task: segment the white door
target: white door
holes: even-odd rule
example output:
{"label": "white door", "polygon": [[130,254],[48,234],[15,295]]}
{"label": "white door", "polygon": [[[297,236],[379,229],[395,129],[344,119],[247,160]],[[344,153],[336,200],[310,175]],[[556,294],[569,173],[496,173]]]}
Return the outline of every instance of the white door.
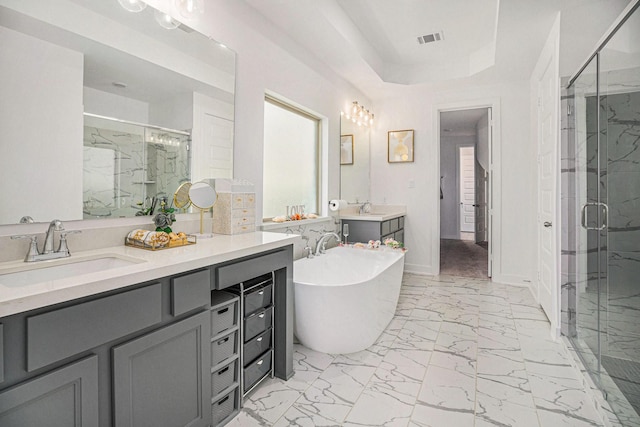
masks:
{"label": "white door", "polygon": [[558,114],[559,106],[557,74],[557,58],[552,54],[546,58],[546,66],[542,67],[543,72],[537,76],[538,100],[538,196],[538,215],[537,219],[538,237],[538,292],[539,302],[544,310],[551,324],[553,334],[557,328],[558,324],[557,315],[558,311],[557,250],[557,236],[558,224],[555,223],[557,174]]}
{"label": "white door", "polygon": [[486,212],[487,204],[486,200],[487,186],[487,173],[477,161],[475,167],[475,243],[486,242],[486,218],[487,220]]}
{"label": "white door", "polygon": [[199,118],[199,131],[197,144],[193,144],[194,148],[191,161],[192,173],[192,181],[196,182],[202,179],[213,177],[218,177],[233,178],[233,121],[204,112]]}
{"label": "white door", "polygon": [[460,218],[460,232],[466,232],[475,233],[475,215],[476,217],[475,207],[475,149],[472,145],[468,147],[459,147],[459,189],[460,211],[459,220]]}

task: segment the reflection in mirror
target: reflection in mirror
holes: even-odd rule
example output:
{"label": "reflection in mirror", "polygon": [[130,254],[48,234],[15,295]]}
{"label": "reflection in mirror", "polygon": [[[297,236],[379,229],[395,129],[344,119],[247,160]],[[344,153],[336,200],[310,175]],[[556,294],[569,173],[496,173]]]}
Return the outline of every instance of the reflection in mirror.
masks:
{"label": "reflection in mirror", "polygon": [[[370,127],[360,126],[341,116],[341,135],[346,137],[341,137],[341,199],[346,200],[351,203],[370,201]],[[345,136],[351,134],[353,138]],[[342,154],[345,150],[344,157]]]}
{"label": "reflection in mirror", "polygon": [[125,11],[116,0],[0,0],[0,112],[0,126],[5,141],[11,141],[11,148],[0,157],[0,189],[8,202],[0,211],[0,224],[16,224],[23,216],[31,216],[36,222],[97,218],[134,217],[152,198],[171,197],[181,183],[209,178],[232,178],[235,69],[235,53],[182,24],[175,30],[162,29],[153,18],[154,10],[150,6],[138,14]]}

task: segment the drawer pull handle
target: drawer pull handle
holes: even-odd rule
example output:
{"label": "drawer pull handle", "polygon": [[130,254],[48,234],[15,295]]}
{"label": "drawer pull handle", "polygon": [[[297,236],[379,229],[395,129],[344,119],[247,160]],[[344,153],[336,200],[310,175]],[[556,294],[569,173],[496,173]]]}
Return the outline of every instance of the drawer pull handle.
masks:
{"label": "drawer pull handle", "polygon": [[264,360],[259,360],[261,361],[257,362],[258,367],[259,366],[263,364]]}
{"label": "drawer pull handle", "polygon": [[221,345],[229,341],[229,337],[226,337],[224,338],[220,340],[219,340],[217,344],[220,345]]}
{"label": "drawer pull handle", "polygon": [[218,315],[220,315],[228,311],[229,309],[229,307],[226,307],[218,311]]}
{"label": "drawer pull handle", "polygon": [[218,405],[221,405],[226,402],[229,398],[229,396],[224,397],[226,398],[221,399],[218,403]]}
{"label": "drawer pull handle", "polygon": [[260,337],[255,341],[260,342],[263,340],[263,337]]}
{"label": "drawer pull handle", "polygon": [[218,370],[218,375],[222,375],[223,374],[229,370],[229,366],[228,366],[224,368],[219,371]]}
{"label": "drawer pull handle", "polygon": [[258,317],[262,319],[263,318],[265,317],[265,313],[263,313],[265,312],[261,313]]}
{"label": "drawer pull handle", "polygon": [[258,293],[258,295],[264,295],[264,290],[260,290]]}

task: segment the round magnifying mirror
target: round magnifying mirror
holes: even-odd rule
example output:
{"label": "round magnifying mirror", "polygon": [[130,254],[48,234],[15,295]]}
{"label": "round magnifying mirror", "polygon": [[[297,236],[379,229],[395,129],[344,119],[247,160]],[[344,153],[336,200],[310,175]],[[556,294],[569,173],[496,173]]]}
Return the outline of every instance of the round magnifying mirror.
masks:
{"label": "round magnifying mirror", "polygon": [[192,203],[189,196],[189,191],[192,185],[192,182],[185,182],[180,185],[174,194],[174,206],[179,209],[186,208]]}
{"label": "round magnifying mirror", "polygon": [[217,195],[214,189],[206,182],[198,182],[191,185],[189,189],[189,197],[191,204],[200,210],[200,229],[199,238],[212,237],[212,233],[204,234],[203,225],[203,217],[204,211],[211,208],[214,204],[217,198]]}

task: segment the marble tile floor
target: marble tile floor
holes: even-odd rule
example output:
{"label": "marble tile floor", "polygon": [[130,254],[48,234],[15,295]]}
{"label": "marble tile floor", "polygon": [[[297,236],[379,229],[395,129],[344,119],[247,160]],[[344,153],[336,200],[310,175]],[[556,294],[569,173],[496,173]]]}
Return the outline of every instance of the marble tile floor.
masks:
{"label": "marble tile floor", "polygon": [[523,426],[602,426],[603,420],[593,405],[563,343],[550,339],[549,323],[528,289],[493,283],[486,279],[405,274],[396,315],[378,341],[371,347],[358,353],[343,355],[323,354],[296,344],[294,351],[294,376],[288,381],[269,379],[248,397],[240,414],[230,422],[228,426],[409,426],[414,427]]}

